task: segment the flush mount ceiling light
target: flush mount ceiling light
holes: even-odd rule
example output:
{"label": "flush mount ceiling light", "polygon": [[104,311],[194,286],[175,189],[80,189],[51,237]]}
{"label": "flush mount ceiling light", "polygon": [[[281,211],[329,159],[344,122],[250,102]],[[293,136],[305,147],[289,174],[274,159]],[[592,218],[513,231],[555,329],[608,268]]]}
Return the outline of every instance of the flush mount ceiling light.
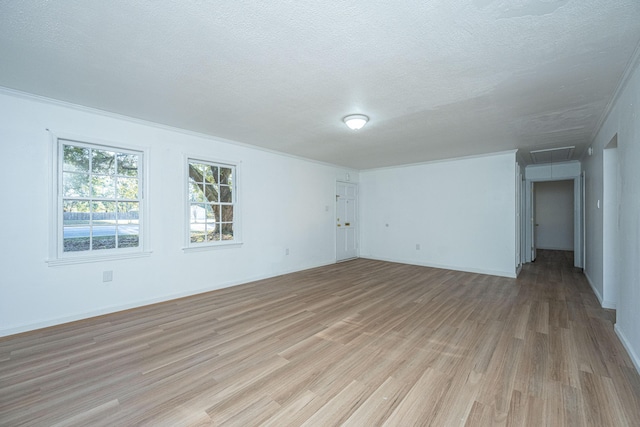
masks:
{"label": "flush mount ceiling light", "polygon": [[344,123],[352,130],[358,130],[362,128],[368,121],[369,117],[365,115],[356,114],[352,115],[348,115],[343,118]]}

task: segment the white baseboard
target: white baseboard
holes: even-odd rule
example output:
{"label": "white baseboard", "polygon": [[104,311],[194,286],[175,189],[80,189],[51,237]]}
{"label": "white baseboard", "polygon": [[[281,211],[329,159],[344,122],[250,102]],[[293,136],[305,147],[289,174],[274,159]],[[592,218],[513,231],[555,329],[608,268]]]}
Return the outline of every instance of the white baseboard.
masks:
{"label": "white baseboard", "polygon": [[602,295],[598,289],[595,286],[593,282],[585,270],[584,274],[589,284],[597,298],[602,308],[609,309],[616,309],[616,302],[607,300],[604,300]]}
{"label": "white baseboard", "polygon": [[252,282],[271,278],[286,274],[293,273],[323,266],[335,264],[335,261],[304,266],[294,269],[290,269],[268,274],[251,277],[240,281],[233,281],[221,283],[212,286],[189,291],[171,294],[139,301],[133,303],[106,307],[96,310],[79,313],[73,315],[48,319],[43,321],[26,324],[11,328],[0,329],[0,337],[4,337],[54,326],[86,319],[131,309],[191,296],[234,286],[245,284]]}
{"label": "white baseboard", "polygon": [[640,358],[636,352],[634,351],[625,335],[623,330],[619,327],[617,322],[614,327],[614,330],[619,338],[631,359],[637,371],[640,375]]}
{"label": "white baseboard", "polygon": [[602,296],[598,289],[595,286],[593,282],[586,271],[582,272],[586,278],[588,283],[596,296],[601,306],[602,306],[603,300]]}
{"label": "white baseboard", "polygon": [[490,275],[511,278],[516,278],[515,266],[513,272],[491,270],[485,269],[463,268],[456,266],[444,265],[429,263],[419,262],[411,260],[396,259],[383,257],[379,257],[368,255],[360,255],[361,258],[398,263],[403,264],[415,265],[434,268],[466,272],[473,273]]}

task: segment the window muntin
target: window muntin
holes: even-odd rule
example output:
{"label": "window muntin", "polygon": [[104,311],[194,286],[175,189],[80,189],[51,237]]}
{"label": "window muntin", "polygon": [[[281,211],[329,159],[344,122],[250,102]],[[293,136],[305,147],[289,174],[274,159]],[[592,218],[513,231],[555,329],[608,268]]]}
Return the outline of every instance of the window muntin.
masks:
{"label": "window muntin", "polygon": [[237,221],[234,217],[234,213],[237,209],[236,188],[235,184],[236,178],[236,165],[192,159],[188,159],[188,212],[189,216],[188,235],[189,246],[193,247],[236,242]]}
{"label": "window muntin", "polygon": [[58,252],[61,257],[94,254],[107,254],[115,252],[141,251],[141,230],[140,215],[142,204],[141,190],[142,178],[142,152],[69,140],[58,139],[58,158],[59,184],[57,209],[60,217],[58,225]]}

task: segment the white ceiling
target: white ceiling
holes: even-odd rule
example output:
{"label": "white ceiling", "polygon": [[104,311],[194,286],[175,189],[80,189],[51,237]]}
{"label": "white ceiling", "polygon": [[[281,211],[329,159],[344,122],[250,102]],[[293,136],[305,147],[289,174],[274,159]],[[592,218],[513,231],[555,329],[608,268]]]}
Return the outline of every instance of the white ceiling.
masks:
{"label": "white ceiling", "polygon": [[[532,150],[575,145],[574,158],[581,157],[640,41],[640,0],[526,0],[284,1],[86,0],[80,1],[0,0],[0,86],[322,161],[362,169],[515,149]],[[372,118],[365,128],[354,133],[341,122],[342,117],[351,113],[367,114]]]}

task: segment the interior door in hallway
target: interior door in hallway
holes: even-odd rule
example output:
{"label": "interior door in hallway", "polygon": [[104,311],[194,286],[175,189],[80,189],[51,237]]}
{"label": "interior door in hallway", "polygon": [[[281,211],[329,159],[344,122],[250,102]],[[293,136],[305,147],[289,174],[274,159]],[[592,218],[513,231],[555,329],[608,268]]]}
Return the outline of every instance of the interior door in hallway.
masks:
{"label": "interior door in hallway", "polygon": [[353,183],[341,182],[336,182],[336,260],[341,261],[358,257],[358,236],[357,213],[357,185]]}

